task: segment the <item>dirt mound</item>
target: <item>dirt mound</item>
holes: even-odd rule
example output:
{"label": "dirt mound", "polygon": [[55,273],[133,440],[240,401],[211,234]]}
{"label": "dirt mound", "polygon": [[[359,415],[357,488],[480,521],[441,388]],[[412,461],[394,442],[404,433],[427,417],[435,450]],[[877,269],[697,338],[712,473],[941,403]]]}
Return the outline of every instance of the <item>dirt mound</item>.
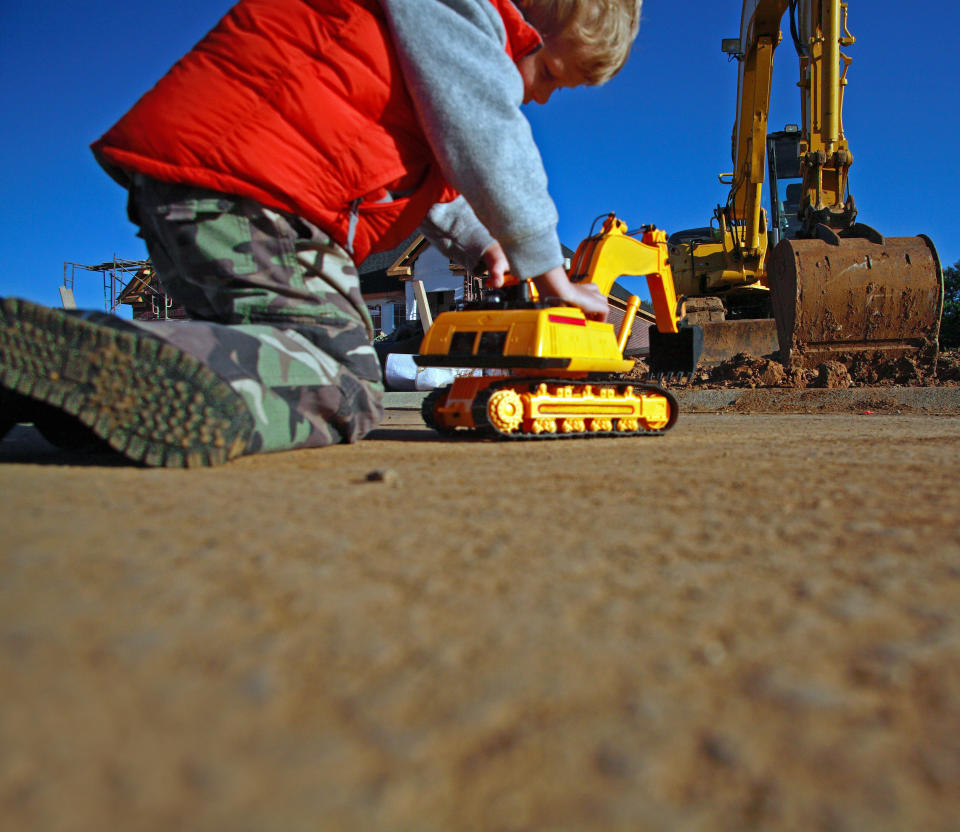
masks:
{"label": "dirt mound", "polygon": [[932,386],[937,384],[937,375],[926,367],[909,357],[903,357],[894,361],[885,361],[881,358],[866,358],[860,357],[850,362],[850,373],[853,383],[857,386],[885,386],[889,385],[910,386]]}
{"label": "dirt mound", "polygon": [[[737,388],[839,389],[853,387],[909,386],[913,387],[960,386],[960,349],[940,353],[936,373],[932,373],[912,358],[903,357],[894,361],[885,360],[879,353],[868,357],[859,356],[847,362],[830,361],[820,364],[815,370],[787,369],[771,355],[760,357],[742,353],[711,367],[701,367],[687,384],[696,387],[720,389]],[[639,358],[629,378],[646,379],[649,374],[648,366]]]}
{"label": "dirt mound", "polygon": [[699,370],[693,382],[700,386],[732,387],[737,388],[775,387],[803,387],[808,386],[806,375],[799,371],[789,374],[781,363],[769,357],[757,357],[745,353],[741,353],[713,367]]}
{"label": "dirt mound", "polygon": [[956,386],[960,385],[960,349],[955,349],[941,354],[938,361],[937,370],[938,383],[948,386]]}

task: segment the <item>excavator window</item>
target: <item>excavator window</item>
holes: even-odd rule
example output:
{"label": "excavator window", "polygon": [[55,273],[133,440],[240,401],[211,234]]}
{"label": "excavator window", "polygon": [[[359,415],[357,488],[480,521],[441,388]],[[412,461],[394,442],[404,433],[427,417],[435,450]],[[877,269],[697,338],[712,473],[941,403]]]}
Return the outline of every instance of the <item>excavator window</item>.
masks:
{"label": "excavator window", "polygon": [[783,180],[797,180],[801,178],[799,151],[800,134],[795,128],[768,134],[767,140],[767,150],[769,174],[768,185],[770,191],[772,236],[771,245],[775,245],[780,239],[794,238],[800,227],[800,223],[796,216],[802,196],[802,184],[798,181],[788,184]]}
{"label": "excavator window", "polygon": [[507,331],[488,331],[482,332],[477,352],[478,355],[486,356],[503,355],[506,342]]}
{"label": "excavator window", "polygon": [[476,332],[472,331],[459,331],[454,333],[451,339],[449,354],[454,355],[473,354],[476,337]]}
{"label": "excavator window", "polygon": [[673,246],[685,244],[693,242],[697,243],[714,239],[714,230],[710,227],[704,227],[679,231],[671,234],[668,239],[668,245]]}
{"label": "excavator window", "polygon": [[776,217],[777,228],[779,232],[777,239],[794,239],[802,224],[797,216],[803,193],[801,181],[786,185],[784,199],[779,202]]}
{"label": "excavator window", "polygon": [[792,183],[786,186],[785,193],[784,207],[786,211],[792,214],[796,214],[799,209],[802,193],[802,182]]}

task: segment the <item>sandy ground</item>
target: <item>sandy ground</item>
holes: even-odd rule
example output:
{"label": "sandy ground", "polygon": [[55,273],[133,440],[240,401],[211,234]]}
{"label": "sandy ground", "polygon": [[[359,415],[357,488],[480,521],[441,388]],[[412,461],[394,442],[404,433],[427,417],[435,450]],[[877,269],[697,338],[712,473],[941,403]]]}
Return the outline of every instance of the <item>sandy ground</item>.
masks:
{"label": "sandy ground", "polygon": [[21,428],[0,446],[0,552],[0,825],[15,830],[955,830],[960,828],[960,531],[957,512],[960,417],[856,412],[830,415],[686,414],[665,438],[535,443],[444,441],[422,428],[414,412],[393,412],[391,423],[360,445],[239,460],[223,468],[190,472],[137,469],[109,457],[81,458],[56,452]]}

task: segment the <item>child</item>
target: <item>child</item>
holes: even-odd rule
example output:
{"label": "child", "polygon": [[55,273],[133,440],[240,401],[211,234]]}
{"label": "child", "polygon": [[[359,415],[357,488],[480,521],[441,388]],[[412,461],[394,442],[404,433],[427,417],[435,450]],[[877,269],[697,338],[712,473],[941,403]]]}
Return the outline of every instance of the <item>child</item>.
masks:
{"label": "child", "polygon": [[0,382],[24,409],[34,400],[78,419],[130,459],[172,466],[215,464],[242,454],[356,441],[382,419],[381,371],[370,341],[372,326],[360,293],[356,267],[371,251],[392,249],[418,227],[441,251],[470,268],[483,261],[496,287],[508,270],[603,321],[607,302],[594,287],[571,284],[565,273],[543,166],[519,104],[546,101],[557,88],[604,82],[623,66],[638,27],[641,0],[401,0],[239,0],[220,23],[92,147],[97,159],[129,192],[128,213],[139,228],[165,293],[187,309],[191,322],[132,322],[55,311],[16,300],[4,301],[0,323]]}

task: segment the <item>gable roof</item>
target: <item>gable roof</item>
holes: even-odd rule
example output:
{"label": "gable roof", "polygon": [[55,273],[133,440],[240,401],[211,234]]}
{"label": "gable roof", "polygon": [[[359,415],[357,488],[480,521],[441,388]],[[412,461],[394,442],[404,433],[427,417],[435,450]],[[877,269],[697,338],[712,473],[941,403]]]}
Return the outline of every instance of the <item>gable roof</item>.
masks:
{"label": "gable roof", "polygon": [[387,270],[387,274],[394,277],[405,278],[409,278],[413,276],[414,268],[416,261],[429,247],[431,243],[422,235],[418,235],[407,247],[400,256]]}
{"label": "gable roof", "polygon": [[361,276],[370,273],[381,271],[385,272],[401,258],[404,253],[417,239],[422,238],[420,234],[415,232],[396,247],[389,250],[372,254],[358,266],[358,271]]}

